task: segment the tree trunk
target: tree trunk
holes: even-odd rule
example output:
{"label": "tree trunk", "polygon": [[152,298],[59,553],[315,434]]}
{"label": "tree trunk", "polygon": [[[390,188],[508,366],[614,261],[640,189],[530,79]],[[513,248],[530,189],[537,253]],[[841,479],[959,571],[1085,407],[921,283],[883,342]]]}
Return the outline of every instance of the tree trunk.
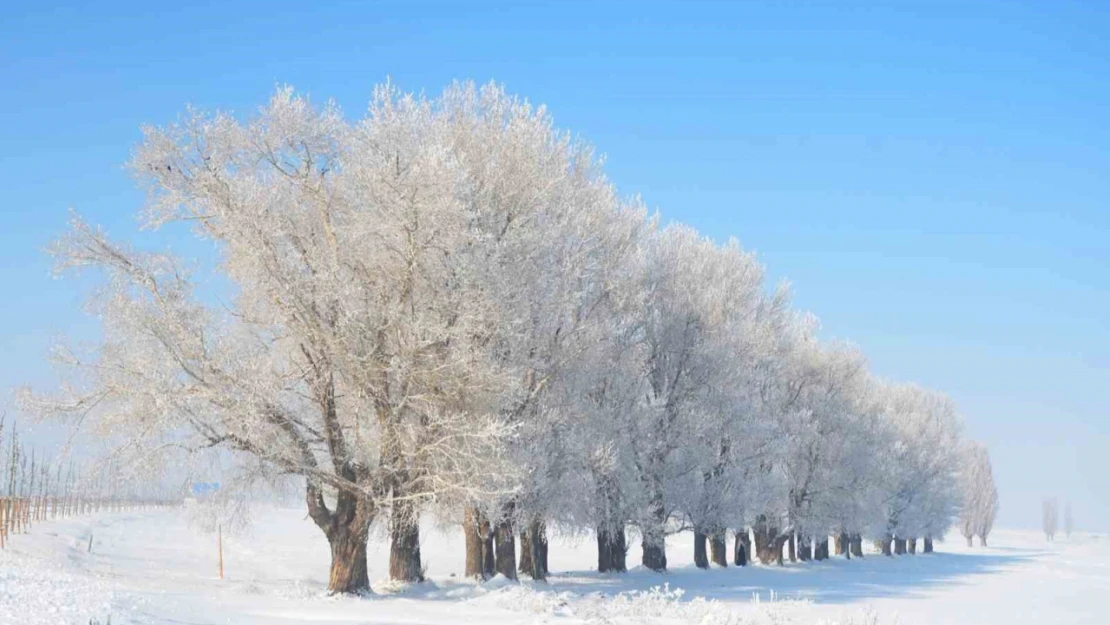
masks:
{"label": "tree trunk", "polygon": [[394,499],[390,522],[391,543],[389,573],[391,580],[406,582],[423,582],[423,575],[420,551],[419,522],[414,503],[410,501]]}
{"label": "tree trunk", "polygon": [[[342,490],[337,493],[334,511],[329,510],[317,485],[310,480],[306,483],[306,499],[309,515],[327,538],[331,553],[328,588],[328,594],[366,594],[370,592],[366,554],[369,526],[378,512],[372,501]],[[342,468],[341,474],[345,479],[354,480],[358,477],[353,466],[347,465]]]}
{"label": "tree trunk", "polygon": [[746,566],[750,558],[751,546],[751,540],[747,528],[743,528],[735,530],[734,557],[734,564],[738,566]]}
{"label": "tree trunk", "polygon": [[665,551],[665,530],[666,516],[664,502],[661,489],[657,488],[652,497],[649,507],[650,518],[645,527],[641,528],[642,534],[642,565],[654,571],[661,572],[666,570],[667,563]]}
{"label": "tree trunk", "polygon": [[815,550],[815,559],[819,561],[827,560],[829,557],[829,539],[827,535],[824,535],[821,540],[816,543]]}
{"label": "tree trunk", "polygon": [[912,555],[916,554],[917,550],[917,538],[908,538],[907,541],[907,549],[908,553]]}
{"label": "tree trunk", "polygon": [[520,557],[518,565],[518,573],[531,575],[533,566],[532,549],[530,536],[527,530],[520,531]]}
{"label": "tree trunk", "polygon": [[891,548],[893,539],[892,535],[885,535],[885,536],[875,541],[876,548],[885,556],[891,556],[892,554]]}
{"label": "tree trunk", "polygon": [[986,547],[987,545],[987,540],[985,535],[981,535],[980,538],[980,546],[982,547]]}
{"label": "tree trunk", "polygon": [[694,530],[694,563],[697,568],[705,569],[709,569],[709,562],[707,552],[707,536],[702,532]]}
{"label": "tree trunk", "polygon": [[894,538],[894,553],[897,555],[904,555],[906,552],[906,539],[899,537]]}
{"label": "tree trunk", "polygon": [[788,542],[788,557],[791,563],[798,561],[797,560],[796,539],[796,535],[793,531],[791,531],[787,540]]}
{"label": "tree trunk", "polygon": [[626,558],[628,549],[627,538],[623,524],[616,529],[610,531],[611,567],[611,571],[623,573],[627,571],[627,567]]}
{"label": "tree trunk", "polygon": [[545,581],[547,573],[546,562],[546,551],[547,545],[545,525],[542,521],[535,519],[529,523],[527,530],[521,533],[521,556],[520,571],[528,575],[536,581]]}
{"label": "tree trunk", "polygon": [[613,570],[612,553],[612,538],[607,528],[600,524],[596,531],[598,562],[597,569],[599,573],[607,573]]}
{"label": "tree trunk", "polygon": [[492,578],[496,572],[496,555],[495,540],[496,532],[492,524],[488,519],[483,517],[480,524],[480,533],[484,537],[482,545],[482,565],[485,578]]}
{"label": "tree trunk", "polygon": [[627,560],[626,560],[628,548],[627,538],[623,524],[610,532],[610,540],[612,571],[622,573],[627,571]]}
{"label": "tree trunk", "polygon": [[331,562],[328,587],[328,594],[363,594],[369,592],[369,585],[366,554],[368,531],[337,524],[335,530],[328,535],[328,539],[331,551]]}
{"label": "tree trunk", "polygon": [[807,562],[813,559],[814,555],[814,550],[812,545],[808,536],[799,535],[797,539],[797,555],[799,560],[803,562]]}
{"label": "tree trunk", "polygon": [[642,565],[645,567],[654,571],[661,572],[665,571],[667,564],[665,552],[665,547],[662,536],[652,537],[645,535],[642,539]]}
{"label": "tree trunk", "polygon": [[517,580],[516,568],[515,537],[511,519],[505,518],[497,524],[495,531],[495,548],[496,552],[495,565],[495,571],[508,579]]}
{"label": "tree trunk", "polygon": [[863,558],[862,543],[862,537],[858,534],[854,534],[850,536],[849,551],[850,555],[859,558]]}
{"label": "tree trunk", "polygon": [[484,579],[483,554],[483,539],[479,532],[479,526],[476,509],[468,505],[464,511],[463,529],[465,542],[465,578]]}
{"label": "tree trunk", "polygon": [[834,537],[834,545],[835,555],[843,555],[848,554],[848,536],[844,531]]}
{"label": "tree trunk", "polygon": [[923,543],[924,543],[923,548],[924,553],[928,554],[929,553],[933,553],[933,541],[931,537],[925,537]]}
{"label": "tree trunk", "polygon": [[773,555],[768,544],[770,538],[766,529],[757,519],[757,524],[752,527],[752,532],[755,554],[762,564],[768,564],[771,560]]}
{"label": "tree trunk", "polygon": [[491,578],[494,573],[494,560],[493,537],[489,521],[481,513],[471,506],[467,506],[464,513],[464,531],[466,542],[466,558],[465,575],[469,578],[482,580]]}
{"label": "tree trunk", "polygon": [[710,553],[711,561],[718,566],[723,567],[728,567],[726,535],[724,531],[714,533],[710,540]]}
{"label": "tree trunk", "polygon": [[540,522],[538,532],[539,540],[537,550],[532,557],[539,565],[539,569],[544,572],[544,578],[546,579],[548,574],[551,573],[551,568],[547,568],[547,523]]}
{"label": "tree trunk", "polygon": [[779,536],[778,529],[770,525],[766,518],[761,515],[753,528],[756,554],[761,562],[766,565],[772,562],[782,563],[782,549],[784,538]]}
{"label": "tree trunk", "polygon": [[615,530],[602,525],[597,528],[598,556],[598,571],[602,573],[613,572],[626,572],[627,568],[626,561],[626,554],[627,548],[625,535],[623,527]]}
{"label": "tree trunk", "polygon": [[974,546],[973,545],[973,536],[966,536],[967,545],[969,548]]}

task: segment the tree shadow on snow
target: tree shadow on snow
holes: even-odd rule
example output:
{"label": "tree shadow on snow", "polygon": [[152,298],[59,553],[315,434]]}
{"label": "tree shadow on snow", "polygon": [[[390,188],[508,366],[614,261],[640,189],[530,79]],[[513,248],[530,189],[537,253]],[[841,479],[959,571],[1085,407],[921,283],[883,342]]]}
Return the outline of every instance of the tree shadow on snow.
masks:
{"label": "tree shadow on snow", "polygon": [[600,574],[590,571],[560,573],[551,576],[551,590],[582,593],[599,592],[606,594],[645,590],[665,584],[686,591],[685,599],[701,597],[726,601],[770,600],[774,597],[781,599],[807,599],[820,604],[844,604],[862,600],[891,597],[909,597],[927,592],[930,587],[974,582],[974,576],[987,575],[1032,559],[1034,554],[1027,552],[1023,554],[977,554],[937,553],[925,555],[887,557],[876,555],[847,561],[839,558],[821,562],[799,563],[779,567],[755,565],[701,570],[691,566],[680,567],[663,574],[637,568],[625,574]]}

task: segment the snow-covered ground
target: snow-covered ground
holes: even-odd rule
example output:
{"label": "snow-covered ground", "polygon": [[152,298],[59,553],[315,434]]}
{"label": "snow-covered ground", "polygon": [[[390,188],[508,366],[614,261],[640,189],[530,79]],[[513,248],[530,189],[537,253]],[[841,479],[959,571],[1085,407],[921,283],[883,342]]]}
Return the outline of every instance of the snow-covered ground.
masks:
{"label": "snow-covered ground", "polygon": [[[592,540],[553,536],[550,559],[553,576],[547,586],[494,580],[482,585],[460,579],[463,568],[462,540],[457,529],[444,533],[428,527],[421,547],[431,582],[400,589],[378,582],[376,596],[361,599],[325,597],[328,549],[321,534],[299,509],[264,509],[249,533],[224,538],[225,580],[217,579],[216,537],[191,527],[181,511],[130,512],[38,524],[31,534],[14,536],[0,556],[0,625],[106,622],[110,616],[112,625],[143,624],[427,624],[484,623],[620,624],[645,623],[714,625],[736,623],[897,623],[901,625],[947,623],[1004,625],[1106,623],[1099,607],[1110,594],[1110,538],[1084,535],[1049,545],[1038,532],[996,531],[991,548],[966,549],[959,539],[940,544],[938,554],[884,558],[879,556],[774,567],[755,566],[701,571],[691,565],[691,536],[680,535],[668,540],[669,574],[635,570],[624,575],[604,576],[591,572],[595,556]],[[376,537],[370,548],[371,577],[385,578],[388,557],[386,541]],[[632,546],[629,562],[638,560],[638,547]]]}

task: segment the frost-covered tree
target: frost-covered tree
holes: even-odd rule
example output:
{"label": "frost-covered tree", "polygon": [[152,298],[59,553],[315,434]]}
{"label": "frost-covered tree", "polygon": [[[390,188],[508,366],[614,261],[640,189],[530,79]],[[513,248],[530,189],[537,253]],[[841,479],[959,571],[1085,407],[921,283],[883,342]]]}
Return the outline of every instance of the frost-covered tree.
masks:
{"label": "frost-covered tree", "polygon": [[828,537],[833,529],[841,527],[853,514],[854,491],[863,485],[857,481],[868,476],[870,469],[851,456],[862,451],[857,444],[861,438],[859,397],[865,380],[863,359],[859,353],[847,346],[821,346],[807,333],[798,343],[790,357],[795,370],[787,375],[791,402],[780,421],[783,444],[775,467],[782,472],[786,490],[785,508],[779,515],[786,520],[778,541],[796,536],[797,548],[803,560],[828,558]]}
{"label": "frost-covered tree", "polygon": [[1064,529],[1066,538],[1070,539],[1074,528],[1071,503],[1069,502],[1065,505],[1064,518]]}
{"label": "frost-covered tree", "polygon": [[950,526],[958,509],[960,493],[957,488],[961,424],[952,401],[944,395],[909,384],[879,386],[882,409],[893,442],[882,450],[884,479],[881,483],[883,518],[871,528],[870,533],[883,554],[905,553],[906,541],[923,535],[928,540],[942,537]]}
{"label": "frost-covered tree", "polygon": [[1058,501],[1054,498],[1044,499],[1042,506],[1042,527],[1048,541],[1053,541],[1058,528]]}
{"label": "frost-covered tree", "polygon": [[477,339],[482,357],[489,360],[504,375],[497,390],[497,414],[516,433],[502,455],[515,469],[512,489],[487,488],[503,495],[466,501],[465,530],[469,541],[468,575],[491,573],[474,569],[483,557],[474,549],[491,537],[481,529],[487,523],[494,539],[494,569],[510,578],[515,575],[514,527],[521,527],[530,552],[521,554],[530,575],[543,578],[542,553],[532,554],[530,548],[544,545],[544,519],[560,506],[554,489],[568,469],[562,435],[574,418],[554,404],[550,393],[570,367],[578,367],[588,328],[593,328],[623,270],[624,262],[646,220],[638,202],[619,201],[589,147],[554,129],[546,110],[509,97],[497,87],[458,86],[449,90],[430,112],[446,126],[445,150],[465,178],[458,200],[474,239],[468,242],[466,258],[472,258],[470,293],[490,304]]}
{"label": "frost-covered tree", "polygon": [[[791,309],[785,288],[767,290],[762,266],[734,240],[721,245],[684,226],[659,227],[637,200],[620,200],[590,147],[556,129],[547,113],[494,87],[455,84],[434,100],[378,87],[365,118],[350,122],[332,105],[318,106],[284,88],[251,119],[189,112],[177,125],[147,129],[131,166],[150,194],[143,221],[152,228],[181,221],[214,246],[220,289],[178,257],[136,250],[78,219],[54,247],[59,269],[93,268],[103,280],[89,306],[104,326],[103,341],[91,348],[58,351],[72,378],[56,395],[24,394],[23,406],[46,416],[69,416],[105,437],[117,466],[153,466],[215,458],[229,462],[239,484],[302,479],[307,513],[330,541],[332,593],[367,590],[366,540],[372,523],[381,522],[390,536],[390,577],[406,582],[422,579],[420,517],[425,511],[465,528],[467,576],[546,576],[548,529],[596,534],[599,571],[625,571],[629,528],[639,532],[644,567],[666,569],[665,536],[693,530],[697,565],[726,564],[725,536],[734,532],[738,563],[750,557],[749,534],[762,561],[781,561],[784,544],[803,557],[827,557],[830,532],[845,555],[862,555],[862,536],[876,538],[887,553],[944,535],[959,504],[960,423],[952,402],[937,392],[871,379],[861,353],[844,343],[819,341],[814,317]],[[990,523],[972,528],[985,540]]]}
{"label": "frost-covered tree", "polygon": [[[95,265],[107,273],[107,292],[94,302],[106,328],[106,343],[89,358],[69,358],[86,375],[84,388],[55,400],[31,401],[45,412],[82,411],[95,404],[96,424],[122,434],[125,448],[225,448],[306,479],[308,512],[333,544],[332,591],[358,591],[366,588],[365,541],[370,521],[388,509],[392,533],[391,574],[398,579],[419,579],[417,512],[422,502],[487,498],[516,487],[499,451],[513,429],[501,410],[516,371],[490,354],[492,330],[503,326],[501,295],[488,282],[489,259],[499,244],[474,222],[496,221],[499,210],[475,195],[484,182],[452,148],[459,139],[454,121],[483,114],[457,86],[436,104],[379,88],[365,121],[349,125],[332,105],[319,109],[284,89],[252,121],[243,124],[228,116],[192,115],[171,128],[148,130],[133,167],[151,189],[147,218],[153,225],[185,219],[218,245],[223,269],[237,291],[227,310],[194,297],[192,276],[171,256],[136,253],[81,223],[56,247],[61,267]],[[495,104],[510,102],[504,95],[492,94]]]}
{"label": "frost-covered tree", "polygon": [[751,257],[735,247],[719,251],[714,244],[688,228],[671,226],[644,241],[635,278],[640,300],[630,312],[634,336],[632,353],[640,400],[625,416],[625,441],[636,476],[629,486],[635,500],[641,503],[632,520],[641,532],[644,566],[657,571],[666,569],[664,538],[668,531],[668,521],[706,504],[701,488],[693,489],[690,480],[706,480],[702,470],[705,457],[722,458],[722,440],[720,390],[735,371],[735,360],[740,354],[728,340],[736,335],[731,327],[756,307],[761,297],[762,272]]}
{"label": "frost-covered tree", "polygon": [[970,547],[974,536],[979,536],[981,544],[985,546],[997,514],[999,503],[997,489],[995,485],[988,450],[982,445],[970,441],[965,447],[962,460],[961,477],[961,488],[963,492],[963,500],[959,520],[960,530]]}

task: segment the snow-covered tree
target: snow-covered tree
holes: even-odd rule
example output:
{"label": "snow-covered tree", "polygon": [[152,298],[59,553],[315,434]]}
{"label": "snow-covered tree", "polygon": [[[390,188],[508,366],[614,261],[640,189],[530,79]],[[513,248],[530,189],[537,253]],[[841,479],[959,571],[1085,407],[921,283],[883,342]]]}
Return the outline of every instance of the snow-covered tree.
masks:
{"label": "snow-covered tree", "polygon": [[1064,518],[1064,529],[1066,538],[1070,539],[1074,528],[1071,503],[1069,502],[1065,505]]}
{"label": "snow-covered tree", "polygon": [[666,568],[664,540],[670,520],[707,503],[690,481],[704,480],[703,461],[708,457],[721,458],[723,445],[721,419],[728,413],[721,410],[720,390],[738,368],[731,360],[743,354],[744,345],[729,343],[729,339],[739,335],[732,326],[760,305],[762,272],[751,257],[735,248],[718,251],[715,245],[689,228],[672,226],[647,239],[641,249],[641,264],[635,277],[641,298],[631,313],[636,342],[632,349],[641,400],[625,416],[626,445],[635,471],[635,480],[630,484],[635,500],[642,502],[633,519],[642,536],[643,566],[658,571]]}
{"label": "snow-covered tree", "polygon": [[895,553],[905,553],[906,542],[922,536],[929,540],[942,537],[950,526],[958,509],[960,493],[957,488],[961,424],[952,401],[944,395],[910,384],[888,385],[879,386],[884,415],[893,437],[893,444],[883,449],[884,461],[883,500],[884,518],[871,528],[870,533],[883,553],[889,555],[893,546]]}
{"label": "snow-covered tree", "polygon": [[964,447],[961,472],[961,486],[963,493],[963,502],[961,508],[959,524],[961,533],[971,547],[973,536],[979,536],[981,544],[985,546],[997,514],[999,503],[997,489],[995,485],[988,450],[982,445],[970,442]]}
{"label": "snow-covered tree", "polygon": [[[783,545],[807,557],[827,557],[830,532],[845,554],[862,555],[861,537],[875,538],[885,553],[943,536],[969,488],[954,481],[961,465],[960,421],[951,400],[937,392],[872,379],[861,353],[846,343],[819,341],[815,317],[791,309],[786,288],[766,289],[763,267],[734,240],[721,245],[682,225],[660,228],[637,200],[620,200],[590,147],[557,130],[544,109],[507,95],[500,87],[455,84],[434,100],[379,87],[363,120],[348,121],[333,104],[318,106],[284,88],[251,119],[189,112],[178,125],[147,129],[131,166],[149,192],[144,224],[187,223],[216,250],[219,288],[177,256],[135,250],[78,219],[54,247],[59,269],[93,268],[103,280],[89,305],[105,329],[99,345],[57,353],[72,377],[56,395],[24,394],[23,406],[44,416],[68,416],[105,437],[117,466],[156,466],[215,457],[229,462],[238,484],[302,479],[307,512],[331,543],[331,592],[362,592],[368,588],[366,541],[372,522],[383,522],[390,536],[390,577],[404,582],[422,579],[419,516],[426,511],[465,528],[467,576],[516,575],[518,569],[538,580],[547,574],[547,528],[596,533],[599,571],[625,571],[628,528],[639,533],[646,568],[666,569],[665,535],[692,529],[698,566],[726,565],[725,538],[734,532],[738,562],[750,556],[749,528],[762,561],[781,561]],[[973,532],[986,539],[998,497],[977,497]]]}
{"label": "snow-covered tree", "polygon": [[1042,527],[1048,541],[1053,541],[1058,528],[1058,501],[1054,498],[1044,499],[1042,506]]}

